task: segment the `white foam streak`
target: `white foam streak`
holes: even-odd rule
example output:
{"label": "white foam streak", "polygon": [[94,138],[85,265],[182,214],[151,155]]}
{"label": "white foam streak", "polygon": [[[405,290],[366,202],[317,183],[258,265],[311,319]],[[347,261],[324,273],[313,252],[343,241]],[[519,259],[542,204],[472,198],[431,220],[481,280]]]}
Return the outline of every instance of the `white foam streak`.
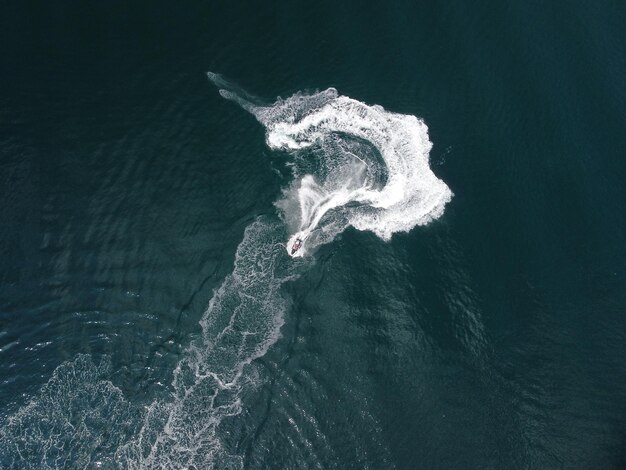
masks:
{"label": "white foam streak", "polygon": [[203,334],[201,340],[192,344],[174,372],[173,397],[171,403],[154,405],[154,410],[147,414],[143,430],[151,430],[152,442],[147,448],[144,440],[131,442],[118,451],[117,458],[129,467],[142,468],[188,468],[240,467],[242,463],[240,457],[231,455],[223,448],[218,432],[219,426],[226,417],[238,415],[241,410],[241,392],[256,383],[253,361],[266,354],[269,348],[278,340],[287,303],[279,291],[283,283],[292,277],[293,264],[280,263],[285,258],[279,236],[283,232],[277,222],[258,220],[247,228],[242,242],[237,249],[234,269],[214,295],[201,322]]}
{"label": "white foam streak", "polygon": [[[256,106],[228,90],[220,90],[221,95],[238,103],[254,115],[266,128],[266,141],[270,148],[300,155],[308,149],[321,148],[322,152],[311,152],[310,158],[320,158],[320,164],[331,171],[322,177],[316,174],[300,174],[296,157],[295,171],[299,186],[297,199],[300,211],[300,225],[287,244],[288,250],[296,238],[306,239],[318,228],[332,227],[332,232],[340,232],[349,225],[359,230],[370,230],[386,241],[395,233],[408,231],[417,225],[423,225],[441,216],[447,203],[451,200],[452,193],[445,183],[436,177],[429,166],[429,153],[432,147],[426,124],[415,116],[392,113],[377,105],[371,106],[338,94],[334,88],[310,95],[298,94],[285,100],[279,100],[271,106]],[[381,162],[370,161],[366,163],[359,155],[344,151],[345,155],[338,155],[337,146],[325,150],[326,141],[338,136],[366,141],[382,158]],[[383,164],[388,179],[382,187],[371,187],[371,179],[365,178],[358,187],[350,186],[353,182],[342,168],[349,162],[346,156],[351,153],[352,161],[359,160],[366,165],[368,173],[373,174],[383,170],[375,166]],[[328,242],[333,237],[327,236],[323,242]],[[308,241],[309,250],[314,242]],[[294,204],[282,204],[284,208]],[[212,79],[217,86],[223,85]]]}
{"label": "white foam streak", "polygon": [[[427,127],[424,122],[414,117],[387,112],[379,107],[371,107],[346,97],[338,97],[320,109],[315,109],[303,119],[295,123],[281,122],[268,126],[268,144],[275,148],[292,149],[301,149],[323,141],[329,135],[339,133],[350,135],[368,141],[382,156],[388,175],[387,183],[381,189],[372,189],[365,186],[349,193],[342,188],[335,190],[334,197],[329,198],[330,204],[320,204],[319,210],[324,213],[354,201],[361,203],[348,211],[346,215],[349,224],[360,230],[370,230],[387,241],[394,233],[409,230],[419,224],[425,224],[442,214],[446,203],[450,201],[452,194],[448,187],[434,175],[428,165],[429,153],[432,145],[428,138]],[[312,231],[322,217],[303,219],[303,231]],[[337,186],[331,174],[326,182],[331,186]],[[331,160],[334,155],[325,155]]]}

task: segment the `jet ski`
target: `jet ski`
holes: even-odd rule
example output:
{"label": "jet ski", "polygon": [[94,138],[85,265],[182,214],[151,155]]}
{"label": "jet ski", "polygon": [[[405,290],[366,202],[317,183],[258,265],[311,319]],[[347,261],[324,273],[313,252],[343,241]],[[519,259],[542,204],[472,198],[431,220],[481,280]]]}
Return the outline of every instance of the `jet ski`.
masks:
{"label": "jet ski", "polygon": [[297,237],[293,244],[291,250],[291,255],[293,256],[302,246],[303,240]]}

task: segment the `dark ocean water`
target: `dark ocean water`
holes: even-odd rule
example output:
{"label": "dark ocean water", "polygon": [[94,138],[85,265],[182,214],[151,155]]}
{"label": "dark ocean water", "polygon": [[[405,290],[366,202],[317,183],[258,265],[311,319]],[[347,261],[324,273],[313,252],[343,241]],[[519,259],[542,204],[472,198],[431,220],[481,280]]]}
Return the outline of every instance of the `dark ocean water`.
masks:
{"label": "dark ocean water", "polygon": [[[235,2],[8,2],[0,7],[0,461],[2,468],[563,468],[625,468],[626,456],[626,4],[610,0],[559,2],[297,2],[246,4]],[[267,147],[265,128],[248,111],[221,96],[205,72],[218,72],[241,97],[250,93],[264,102],[332,87],[352,99],[425,120],[431,142],[430,168],[455,194],[438,219],[386,240],[350,227],[303,258],[291,259],[282,247],[290,233],[275,203],[294,179],[288,153]]]}

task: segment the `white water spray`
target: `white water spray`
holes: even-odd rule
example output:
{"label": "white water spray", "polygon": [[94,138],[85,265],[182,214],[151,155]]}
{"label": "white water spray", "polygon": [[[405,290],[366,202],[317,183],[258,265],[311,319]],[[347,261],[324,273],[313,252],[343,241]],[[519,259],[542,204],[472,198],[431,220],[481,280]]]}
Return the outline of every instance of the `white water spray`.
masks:
{"label": "white water spray", "polygon": [[439,217],[453,195],[445,183],[436,177],[429,166],[429,153],[432,147],[425,123],[414,116],[392,113],[379,106],[370,106],[356,100],[340,95],[332,88],[311,95],[298,94],[269,106],[255,104],[235,90],[233,86],[216,74],[208,73],[209,78],[219,87],[221,96],[236,102],[256,117],[266,127],[266,142],[271,149],[288,151],[295,156],[294,172],[296,177],[291,188],[284,195],[293,201],[281,201],[278,205],[284,210],[286,219],[298,221],[287,244],[289,254],[296,239],[304,240],[303,247],[295,254],[300,257],[322,243],[327,243],[348,226],[373,232],[384,240],[389,240],[394,233],[405,232]]}

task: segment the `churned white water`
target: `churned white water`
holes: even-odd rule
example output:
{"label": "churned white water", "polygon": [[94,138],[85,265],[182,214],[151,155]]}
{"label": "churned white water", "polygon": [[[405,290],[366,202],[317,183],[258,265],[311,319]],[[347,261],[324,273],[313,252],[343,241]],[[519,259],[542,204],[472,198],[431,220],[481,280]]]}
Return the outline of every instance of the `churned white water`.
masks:
{"label": "churned white water", "polygon": [[[312,94],[297,94],[267,107],[216,74],[208,73],[209,79],[220,88],[220,94],[252,113],[265,128],[268,147],[290,154],[294,178],[276,203],[283,218],[259,218],[248,227],[237,251],[233,271],[216,291],[200,323],[203,332],[188,347],[173,373],[169,397],[142,408],[133,404],[109,381],[110,369],[105,361],[97,365],[86,354],[57,368],[50,382],[19,411],[5,420],[0,430],[0,459],[12,468],[116,467],[121,468],[241,468],[244,460],[225,449],[220,431],[224,418],[240,415],[244,391],[256,388],[261,378],[254,364],[278,340],[289,302],[280,288],[307,264],[286,256],[297,237],[304,241],[296,256],[308,255],[350,226],[375,233],[384,240],[441,216],[453,193],[429,168],[429,152],[432,147],[425,122],[413,116],[398,114],[339,95],[335,88]],[[101,429],[110,429],[111,436],[104,436]]]}
{"label": "churned white water", "polygon": [[[297,237],[306,241],[300,253],[310,252],[318,245],[329,241],[348,226],[373,232],[384,240],[389,240],[394,233],[408,231],[417,225],[425,224],[443,214],[445,206],[452,198],[452,192],[444,182],[436,177],[429,166],[429,153],[432,147],[426,124],[415,116],[393,113],[377,105],[370,106],[354,99],[340,95],[334,88],[311,94],[297,94],[268,106],[254,104],[247,97],[240,94],[217,74],[209,73],[209,78],[220,88],[221,95],[238,103],[256,117],[266,127],[266,142],[271,149],[288,151],[295,156],[294,172],[296,177],[291,188],[284,195],[293,201],[281,201],[280,206],[289,220],[298,219],[292,226],[295,231],[287,244],[288,251]],[[306,159],[317,159],[315,165],[307,165]],[[381,182],[380,174],[385,174],[385,181]]]}

